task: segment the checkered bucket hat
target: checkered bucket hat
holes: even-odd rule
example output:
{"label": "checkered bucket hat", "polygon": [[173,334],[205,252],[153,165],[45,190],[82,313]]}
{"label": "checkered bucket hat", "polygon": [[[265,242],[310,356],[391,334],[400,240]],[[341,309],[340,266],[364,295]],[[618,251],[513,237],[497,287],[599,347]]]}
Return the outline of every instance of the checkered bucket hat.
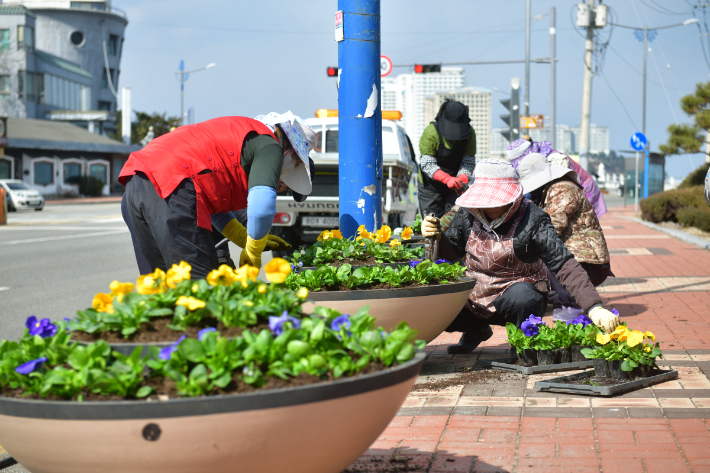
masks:
{"label": "checkered bucket hat", "polygon": [[522,187],[519,182],[517,173],[508,160],[497,158],[488,158],[478,162],[475,169],[475,180],[468,190],[456,200],[456,205],[468,208],[487,208],[502,207],[515,201],[523,194]]}

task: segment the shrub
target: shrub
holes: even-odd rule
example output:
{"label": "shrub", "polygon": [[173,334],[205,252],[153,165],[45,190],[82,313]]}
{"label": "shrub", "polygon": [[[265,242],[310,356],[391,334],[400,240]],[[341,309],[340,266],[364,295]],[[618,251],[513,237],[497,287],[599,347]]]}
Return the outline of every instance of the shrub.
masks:
{"label": "shrub", "polygon": [[679,210],[686,207],[696,208],[707,207],[704,198],[704,189],[701,185],[689,188],[672,190],[660,193],[640,201],[643,219],[649,221],[656,223],[667,221],[677,222],[678,220],[676,215]]}
{"label": "shrub", "polygon": [[701,206],[699,207],[687,207],[680,209],[677,213],[677,222],[685,226],[695,227],[706,232],[710,232],[710,208],[706,206]]}
{"label": "shrub", "polygon": [[102,180],[93,176],[87,175],[83,176],[77,176],[77,182],[79,185],[79,193],[86,196],[93,197],[97,197],[101,196],[105,182]]}
{"label": "shrub", "polygon": [[710,166],[710,163],[704,163],[698,168],[689,174],[681,183],[678,188],[680,189],[687,188],[704,185],[706,175]]}

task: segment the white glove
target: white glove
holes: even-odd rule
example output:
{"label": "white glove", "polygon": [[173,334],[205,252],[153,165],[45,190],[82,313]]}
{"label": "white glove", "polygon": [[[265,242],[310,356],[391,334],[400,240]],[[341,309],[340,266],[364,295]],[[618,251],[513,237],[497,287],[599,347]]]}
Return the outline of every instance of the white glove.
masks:
{"label": "white glove", "polygon": [[600,306],[599,306],[592,309],[589,313],[589,317],[597,327],[603,330],[608,334],[614,331],[620,322],[618,316]]}
{"label": "white glove", "polygon": [[440,221],[438,218],[431,216],[427,216],[422,222],[421,230],[423,237],[434,237],[438,240],[441,236],[441,232]]}

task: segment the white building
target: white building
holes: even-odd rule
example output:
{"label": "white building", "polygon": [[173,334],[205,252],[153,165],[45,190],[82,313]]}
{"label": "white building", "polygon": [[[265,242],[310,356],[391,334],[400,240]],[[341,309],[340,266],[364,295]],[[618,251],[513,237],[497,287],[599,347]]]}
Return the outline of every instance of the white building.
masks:
{"label": "white building", "polygon": [[[572,128],[566,125],[556,125],[556,133],[555,149],[563,152],[567,154],[576,154],[577,152],[575,137],[572,131]],[[551,141],[551,130],[549,126],[542,129],[531,129],[527,130],[528,135],[535,141]],[[545,117],[547,123],[549,123],[549,118]]]}
{"label": "white building", "polygon": [[[591,123],[589,134],[589,154],[609,154],[610,150],[609,127],[599,127]],[[580,127],[574,127],[570,129],[574,135],[575,147],[575,155],[579,152],[578,146],[579,146],[581,130]]]}
{"label": "white building", "polygon": [[490,157],[491,117],[492,112],[491,99],[491,92],[477,89],[473,87],[466,87],[461,89],[444,92],[438,92],[424,99],[424,125],[425,127],[434,120],[442,103],[448,98],[452,100],[460,102],[469,107],[469,117],[471,120],[471,124],[476,134],[476,157],[480,159]]}
{"label": "white building", "polygon": [[[556,138],[555,149],[562,151],[570,155],[575,155],[579,152],[578,147],[580,131],[580,127],[571,127],[559,123],[556,127]],[[598,127],[595,125],[590,125],[590,154],[608,154],[610,150],[609,145],[609,131],[608,127]],[[505,155],[505,150],[509,143],[500,133],[502,131],[507,131],[507,128],[497,128],[492,130],[491,145],[491,156],[498,157]],[[549,126],[542,129],[530,129],[526,131],[534,141],[551,141],[551,131]],[[546,123],[549,123],[549,118],[546,116]]]}
{"label": "white building", "polygon": [[440,91],[455,90],[465,86],[465,72],[463,68],[457,67],[442,67],[441,72],[437,73],[411,74],[402,74],[393,78],[383,77],[381,83],[382,89],[381,94],[382,110],[398,110],[402,112],[402,124],[411,140],[418,155],[418,143],[424,128],[428,124],[425,120],[424,111],[424,98]]}

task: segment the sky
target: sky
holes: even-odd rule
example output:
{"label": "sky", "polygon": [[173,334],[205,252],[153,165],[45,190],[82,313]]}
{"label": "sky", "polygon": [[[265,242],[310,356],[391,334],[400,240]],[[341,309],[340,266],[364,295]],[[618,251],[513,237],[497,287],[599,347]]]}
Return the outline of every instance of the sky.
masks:
{"label": "sky", "polygon": [[[327,66],[337,66],[337,44],[334,40],[334,15],[339,6],[337,0],[201,0],[113,0],[113,6],[126,11],[129,19],[122,56],[120,85],[131,86],[133,110],[180,115],[180,88],[175,74],[182,59],[187,69],[197,69],[215,61],[217,67],[190,75],[185,85],[185,109],[194,107],[197,122],[225,115],[253,116],[276,110],[313,118],[316,108],[337,108],[336,80],[325,75]],[[524,59],[526,0],[381,0],[381,51],[398,64]],[[680,108],[680,98],[694,91],[696,83],[710,81],[710,69],[701,45],[710,55],[710,37],[701,37],[697,24],[659,30],[648,52],[646,133],[654,150],[667,139],[667,129],[670,124],[689,122],[689,118]],[[593,78],[591,123],[610,128],[611,150],[629,150],[629,136],[642,127],[643,45],[630,30],[610,26],[598,31],[599,44],[609,42],[602,60],[594,63],[602,68]],[[550,57],[549,12],[553,5],[557,11],[557,123],[579,127],[581,113],[584,43],[583,32],[575,29],[576,1],[532,0],[532,16],[546,15],[532,22],[531,58]],[[699,0],[606,0],[614,23],[635,27],[647,24],[650,28],[680,23],[694,16],[692,5]],[[506,112],[499,100],[507,97],[501,91],[509,90],[511,77],[525,78],[524,64],[466,66],[467,85],[493,90],[492,128],[505,126],[498,117]],[[550,65],[532,63],[531,68],[531,113],[550,115]],[[703,162],[703,155],[668,157],[666,167],[668,176],[683,177]],[[413,72],[411,67],[396,67],[391,75]],[[703,9],[694,12],[703,24]]]}

